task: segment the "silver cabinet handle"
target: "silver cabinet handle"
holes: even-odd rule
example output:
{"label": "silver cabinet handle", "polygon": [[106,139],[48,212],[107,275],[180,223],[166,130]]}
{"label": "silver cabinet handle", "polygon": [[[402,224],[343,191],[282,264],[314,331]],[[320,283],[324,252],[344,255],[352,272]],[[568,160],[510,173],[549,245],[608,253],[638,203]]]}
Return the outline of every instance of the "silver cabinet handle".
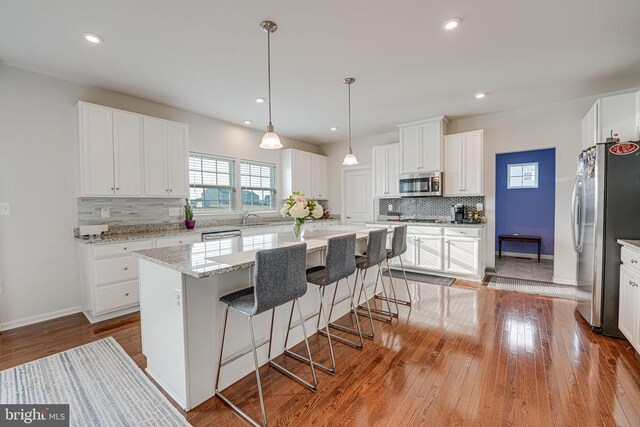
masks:
{"label": "silver cabinet handle", "polygon": [[128,269],[128,267],[124,267],[124,271],[127,271]]}
{"label": "silver cabinet handle", "polygon": [[119,191],[121,189],[119,187],[115,187],[117,188],[115,189]]}
{"label": "silver cabinet handle", "polygon": [[111,189],[113,192],[114,188],[115,187],[110,187],[110,191]]}
{"label": "silver cabinet handle", "polygon": [[123,250],[127,251],[125,250],[129,249],[127,247],[123,247]]}
{"label": "silver cabinet handle", "polygon": [[638,261],[635,259],[631,259],[631,264],[637,264]]}
{"label": "silver cabinet handle", "polygon": [[182,244],[184,242],[181,240],[180,239],[179,244]]}

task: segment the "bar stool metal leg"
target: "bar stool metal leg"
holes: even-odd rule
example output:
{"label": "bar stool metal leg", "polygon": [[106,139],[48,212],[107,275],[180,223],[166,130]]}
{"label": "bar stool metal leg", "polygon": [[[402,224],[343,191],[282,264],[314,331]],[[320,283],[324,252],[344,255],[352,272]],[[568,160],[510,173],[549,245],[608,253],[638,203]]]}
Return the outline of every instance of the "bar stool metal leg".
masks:
{"label": "bar stool metal leg", "polygon": [[[387,323],[392,323],[392,319],[399,316],[399,311],[396,303],[396,312],[391,311],[390,301],[394,300],[388,297],[386,289],[384,282],[384,279],[380,265],[376,265],[378,269],[374,289],[374,299],[379,299],[386,302],[387,306],[387,310],[381,309],[374,307],[370,308],[371,312],[380,314],[386,316],[384,317],[378,316],[374,314],[373,317],[376,320],[383,321]],[[378,296],[377,293],[378,280],[380,277],[382,289],[384,296]],[[362,309],[366,309],[362,304],[357,308]],[[392,292],[394,292],[393,283],[391,283]],[[363,315],[367,314],[361,313]]]}
{"label": "bar stool metal leg", "polygon": [[[403,274],[406,288],[408,296],[408,301],[397,299],[395,296],[395,289],[392,290],[394,294],[394,298],[390,300],[397,305],[399,304],[407,306],[412,306],[412,299],[410,290],[406,273],[401,256],[398,256]],[[390,276],[392,279],[392,275],[388,259],[387,260],[387,268]],[[375,295],[375,298],[383,300],[386,298],[382,296]]]}
{"label": "bar stool metal leg", "polygon": [[[357,335],[359,338],[359,343],[349,340],[333,334],[329,334],[331,338],[357,349],[362,349],[364,344],[363,337],[367,336],[362,332],[360,323],[358,317],[355,316],[356,329],[351,328],[331,322],[331,318],[337,292],[337,284],[336,284],[328,319],[328,326],[334,329]],[[355,310],[356,306],[354,298],[355,290],[355,286],[352,294],[349,278],[346,278],[347,284],[347,290],[349,294],[349,298],[351,299],[350,311],[351,313]],[[318,333],[324,335],[328,333],[318,329]],[[357,273],[356,271],[356,283],[357,281]],[[372,334],[370,338],[373,338]]]}
{"label": "bar stool metal leg", "polygon": [[253,316],[249,316],[249,325],[251,333],[251,340],[253,352],[254,361],[255,365],[255,371],[259,396],[260,403],[262,416],[263,420],[263,425],[266,426],[267,424],[266,412],[264,402],[263,394],[261,384],[261,380],[259,370],[259,365],[256,346],[254,329],[253,326]]}
{"label": "bar stool metal leg", "polygon": [[[365,282],[368,269],[365,269],[361,274],[361,284],[360,291],[358,296],[356,308],[352,312],[357,316],[361,316],[368,317],[371,329],[371,334],[362,333],[364,337],[370,339],[374,338],[375,331],[374,327],[372,311],[369,303],[369,299],[366,290]],[[365,307],[368,313],[362,313],[358,311],[363,292],[365,297]],[[356,286],[354,286],[354,296],[356,290],[357,284],[356,280]]]}

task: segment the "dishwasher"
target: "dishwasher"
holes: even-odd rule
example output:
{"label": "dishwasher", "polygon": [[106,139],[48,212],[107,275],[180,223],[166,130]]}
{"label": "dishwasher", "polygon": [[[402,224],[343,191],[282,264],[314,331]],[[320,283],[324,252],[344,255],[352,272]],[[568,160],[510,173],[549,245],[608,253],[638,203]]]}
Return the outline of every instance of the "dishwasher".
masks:
{"label": "dishwasher", "polygon": [[205,242],[210,241],[223,239],[235,237],[241,237],[241,231],[238,229],[226,229],[222,230],[207,232],[203,232],[201,235],[201,241]]}

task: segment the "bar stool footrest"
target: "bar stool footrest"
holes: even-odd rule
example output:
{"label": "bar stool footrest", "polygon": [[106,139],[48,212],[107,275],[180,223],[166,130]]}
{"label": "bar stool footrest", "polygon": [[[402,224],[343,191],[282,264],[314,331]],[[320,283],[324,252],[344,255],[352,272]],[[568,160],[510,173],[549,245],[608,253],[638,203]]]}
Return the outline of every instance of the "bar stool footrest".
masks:
{"label": "bar stool footrest", "polygon": [[[357,330],[352,328],[347,327],[333,323],[329,323],[329,326],[333,328],[338,330],[356,335],[359,335]],[[373,339],[375,335],[362,332],[362,337],[369,339]]]}
{"label": "bar stool footrest", "polygon": [[[310,363],[309,359],[290,350],[285,350],[284,353],[286,355],[303,363],[309,364]],[[335,368],[329,368],[321,364],[314,361],[313,363],[315,367],[316,367],[332,375],[334,375],[336,371],[335,372]]]}
{"label": "bar stool footrest", "polygon": [[[337,341],[355,348],[360,350],[364,348],[362,345],[358,343],[336,335],[332,334],[330,334],[331,339]],[[327,333],[323,330],[318,330],[318,333],[324,336],[327,336]],[[364,333],[362,337],[365,337]]]}
{"label": "bar stool footrest", "polygon": [[275,362],[271,360],[267,363],[272,367],[284,374],[297,381],[308,388],[313,392],[317,392],[317,387],[303,379],[297,375]]}
{"label": "bar stool footrest", "polygon": [[379,295],[375,294],[374,298],[386,301],[403,305],[411,307],[412,303],[413,302],[397,299],[384,297],[384,296]]}

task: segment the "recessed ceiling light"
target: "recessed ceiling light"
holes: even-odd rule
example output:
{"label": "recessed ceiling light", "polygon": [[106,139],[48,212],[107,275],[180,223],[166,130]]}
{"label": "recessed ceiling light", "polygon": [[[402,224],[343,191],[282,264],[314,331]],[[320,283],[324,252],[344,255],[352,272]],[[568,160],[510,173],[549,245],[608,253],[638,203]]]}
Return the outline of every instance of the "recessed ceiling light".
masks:
{"label": "recessed ceiling light", "polygon": [[477,99],[481,99],[485,98],[487,94],[483,92],[482,92],[475,94],[475,98]]}
{"label": "recessed ceiling light", "polygon": [[442,24],[443,29],[448,31],[456,29],[460,24],[462,19],[458,18],[451,18],[447,20]]}
{"label": "recessed ceiling light", "polygon": [[257,97],[256,100],[257,103],[263,103],[265,102],[265,98],[259,97]]}
{"label": "recessed ceiling light", "polygon": [[331,127],[330,130],[333,131],[337,131],[338,129],[338,127]]}
{"label": "recessed ceiling light", "polygon": [[245,120],[242,122],[246,125],[249,125],[253,122],[250,120]]}
{"label": "recessed ceiling light", "polygon": [[99,44],[103,42],[103,38],[97,34],[93,33],[83,33],[83,36],[85,40],[91,43],[95,44]]}

